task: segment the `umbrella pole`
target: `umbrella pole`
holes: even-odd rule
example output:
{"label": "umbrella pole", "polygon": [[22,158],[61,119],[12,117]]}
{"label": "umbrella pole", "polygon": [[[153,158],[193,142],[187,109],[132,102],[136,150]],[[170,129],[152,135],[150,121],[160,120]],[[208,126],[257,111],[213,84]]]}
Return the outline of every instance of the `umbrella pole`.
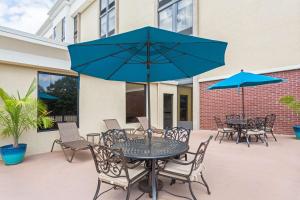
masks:
{"label": "umbrella pole", "polygon": [[147,104],[148,102],[148,129],[151,129],[151,113],[150,96],[150,35],[148,31],[148,40],[146,44],[147,48],[147,85],[148,95],[148,99]]}
{"label": "umbrella pole", "polygon": [[242,118],[245,119],[245,111],[244,98],[244,87],[242,87]]}

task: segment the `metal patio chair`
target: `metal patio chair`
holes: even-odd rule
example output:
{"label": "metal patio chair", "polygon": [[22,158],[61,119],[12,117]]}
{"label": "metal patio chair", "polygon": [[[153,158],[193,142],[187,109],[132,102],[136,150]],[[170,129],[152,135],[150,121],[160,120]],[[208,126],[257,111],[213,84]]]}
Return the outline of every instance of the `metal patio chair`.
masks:
{"label": "metal patio chair", "polygon": [[104,146],[111,147],[114,143],[119,142],[123,142],[128,140],[127,133],[122,129],[110,129],[105,132],[102,132],[102,137],[104,145]]}
{"label": "metal patio chair", "polygon": [[[138,120],[140,124],[140,127],[136,130],[142,132],[143,132],[144,136],[149,128],[148,121],[147,117],[137,117]],[[164,129],[160,129],[153,126],[151,126],[152,131],[154,134],[154,136],[163,137],[164,131]]]}
{"label": "metal patio chair", "polygon": [[[72,122],[67,122],[69,123],[58,123],[58,127],[59,131],[60,139],[55,140],[52,145],[51,151],[52,153],[55,143],[56,143],[60,145],[67,161],[72,162],[76,152],[82,150],[87,150],[89,145],[93,145],[93,144],[87,141],[81,136],[80,136],[76,123]],[[71,156],[67,155],[66,149],[70,149],[72,153],[71,152]]]}
{"label": "metal patio chair", "polygon": [[[175,127],[171,129],[166,129],[166,131],[164,133],[164,138],[180,141],[186,143],[187,145],[189,144],[190,132],[191,132],[190,129],[188,129],[181,127]],[[185,160],[187,160],[187,154],[182,155],[184,156]],[[180,156],[181,158],[181,155]]]}
{"label": "metal patio chair", "polygon": [[220,133],[223,135],[221,137],[219,143],[221,143],[225,136],[229,138],[229,137],[233,138],[233,136],[237,131],[233,128],[229,127],[225,127],[224,123],[223,123],[219,117],[214,116],[214,120],[216,124],[217,128],[217,135],[216,135],[214,140],[216,140]]}
{"label": "metal patio chair", "polygon": [[[93,147],[89,146],[95,164],[96,170],[98,174],[98,182],[96,191],[93,199],[95,200],[99,198],[103,194],[113,189],[120,188],[127,191],[126,200],[129,200],[130,195],[130,191],[132,187],[132,185],[142,179],[148,172],[144,167],[141,161],[134,165],[128,166],[127,163],[128,163],[121,149],[112,149],[105,146],[97,145]],[[113,186],[111,188],[100,193],[100,189],[101,183],[105,183]],[[138,200],[144,193],[137,198]]]}
{"label": "metal patio chair", "polygon": [[268,143],[266,133],[264,126],[264,119],[260,118],[250,119],[252,118],[248,119],[247,118],[247,123],[246,127],[241,131],[244,133],[248,147],[250,147],[250,145],[251,137],[254,136],[256,137],[256,141],[260,140],[268,146]]}
{"label": "metal patio chair", "polygon": [[273,130],[274,132],[274,126],[276,119],[276,115],[274,114],[269,114],[271,115],[267,115],[265,119],[265,130],[266,134],[271,134],[275,141],[277,141],[277,138],[275,136]]}
{"label": "metal patio chair", "polygon": [[[208,140],[204,142],[200,143],[199,147],[195,153],[191,152],[187,152],[195,157],[190,161],[186,161],[174,159],[170,159],[166,162],[164,166],[158,170],[158,175],[182,181],[189,184],[189,189],[191,194],[193,198],[193,200],[197,200],[192,190],[192,182],[195,182],[204,185],[206,188],[209,195],[211,193],[208,185],[204,178],[203,173],[204,167],[203,160],[209,143],[213,136],[210,136]],[[171,194],[175,196],[186,198],[188,198],[182,196],[170,193]],[[199,177],[201,177],[202,182],[199,181]]]}
{"label": "metal patio chair", "polygon": [[122,128],[119,123],[117,119],[105,119],[103,120],[108,130],[111,129],[121,129],[125,130],[125,133],[126,131],[128,137],[131,138],[138,138],[138,135],[135,134],[137,130],[138,129],[130,128]]}

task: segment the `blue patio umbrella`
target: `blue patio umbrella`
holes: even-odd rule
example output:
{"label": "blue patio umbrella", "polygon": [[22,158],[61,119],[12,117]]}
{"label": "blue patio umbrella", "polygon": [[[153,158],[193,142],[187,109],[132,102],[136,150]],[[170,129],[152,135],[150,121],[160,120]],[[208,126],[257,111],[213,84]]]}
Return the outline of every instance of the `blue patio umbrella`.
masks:
{"label": "blue patio umbrella", "polygon": [[255,74],[247,72],[244,72],[242,69],[241,72],[221,81],[214,84],[208,87],[209,90],[219,89],[238,88],[242,88],[242,111],[243,117],[245,117],[244,98],[244,87],[255,86],[267,84],[278,83],[285,81],[283,79],[270,76]]}
{"label": "blue patio umbrella", "polygon": [[71,69],[79,73],[103,79],[110,80],[133,82],[147,82],[148,98],[148,115],[149,127],[151,127],[150,102],[150,94],[149,83],[159,81],[173,80],[192,77],[196,75],[224,65],[224,54],[228,43],[220,41],[205,39],[181,34],[151,27],[145,27],[139,29],[102,39],[70,45],[68,47],[71,60]]}
{"label": "blue patio umbrella", "polygon": [[[106,38],[72,45],[68,46],[71,59],[71,68],[79,73],[108,80],[135,82],[147,82],[148,100],[148,126],[151,127],[150,100],[150,82],[173,80],[192,77],[196,75],[224,65],[224,54],[228,43],[220,41],[205,39],[176,33],[151,27],[145,27],[136,30]],[[155,167],[152,167],[152,197],[156,200],[156,184],[154,172]],[[155,166],[154,159],[151,166]],[[148,135],[149,139],[152,137]]]}

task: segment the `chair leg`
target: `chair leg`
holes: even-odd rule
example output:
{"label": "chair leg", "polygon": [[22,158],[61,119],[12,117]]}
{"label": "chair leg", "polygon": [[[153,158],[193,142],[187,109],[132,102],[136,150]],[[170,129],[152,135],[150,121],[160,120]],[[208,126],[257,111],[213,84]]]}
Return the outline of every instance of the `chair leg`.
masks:
{"label": "chair leg", "polygon": [[75,155],[76,151],[77,150],[72,150],[72,155],[69,162],[73,162],[72,161]]}
{"label": "chair leg", "polygon": [[270,131],[270,132],[277,143],[277,138],[275,136],[273,132],[273,130]]}
{"label": "chair leg", "polygon": [[202,171],[201,174],[201,178],[206,188],[209,195],[211,194],[209,187],[207,183],[204,178]]}
{"label": "chair leg", "polygon": [[216,137],[215,135],[215,140],[214,138],[215,142],[220,132],[218,130]]}
{"label": "chair leg", "polygon": [[58,140],[54,140],[53,144],[52,145],[51,151],[49,152],[53,152],[54,146],[57,142],[58,144]]}
{"label": "chair leg", "polygon": [[220,143],[221,143],[225,136],[225,132],[223,132],[223,134],[219,142]]}
{"label": "chair leg", "polygon": [[264,135],[264,142],[265,142],[267,147],[268,147],[268,143],[267,138],[265,133]]}
{"label": "chair leg", "polygon": [[246,140],[248,147],[250,147],[249,138],[251,136],[247,135],[246,136]]}
{"label": "chair leg", "polygon": [[99,178],[98,180],[96,192],[94,196],[93,200],[96,200],[99,196],[98,197],[99,194],[101,182]]}
{"label": "chair leg", "polygon": [[127,190],[126,200],[129,200],[130,196],[130,185],[129,187],[128,185]]}
{"label": "chair leg", "polygon": [[189,189],[192,196],[193,200],[197,200],[192,190],[191,182],[189,179],[188,183],[189,185]]}

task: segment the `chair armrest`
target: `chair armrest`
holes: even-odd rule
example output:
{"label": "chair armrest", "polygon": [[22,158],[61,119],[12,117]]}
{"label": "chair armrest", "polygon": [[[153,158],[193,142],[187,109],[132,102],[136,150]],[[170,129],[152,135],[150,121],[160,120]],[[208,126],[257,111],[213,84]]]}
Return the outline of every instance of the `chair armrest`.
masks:
{"label": "chair armrest", "polygon": [[168,162],[172,162],[176,164],[184,165],[188,165],[192,164],[194,160],[190,161],[191,162],[185,161],[183,162],[182,160],[174,159],[170,159],[166,161]]}
{"label": "chair armrest", "polygon": [[133,169],[139,166],[144,162],[142,161],[137,161],[137,162],[133,164],[127,163],[129,162],[126,163],[127,167],[127,168],[132,169]]}
{"label": "chair armrest", "polygon": [[82,140],[87,140],[82,136],[80,136],[81,141]]}
{"label": "chair armrest", "polygon": [[189,152],[189,151],[185,153],[195,155],[197,154],[193,152]]}

